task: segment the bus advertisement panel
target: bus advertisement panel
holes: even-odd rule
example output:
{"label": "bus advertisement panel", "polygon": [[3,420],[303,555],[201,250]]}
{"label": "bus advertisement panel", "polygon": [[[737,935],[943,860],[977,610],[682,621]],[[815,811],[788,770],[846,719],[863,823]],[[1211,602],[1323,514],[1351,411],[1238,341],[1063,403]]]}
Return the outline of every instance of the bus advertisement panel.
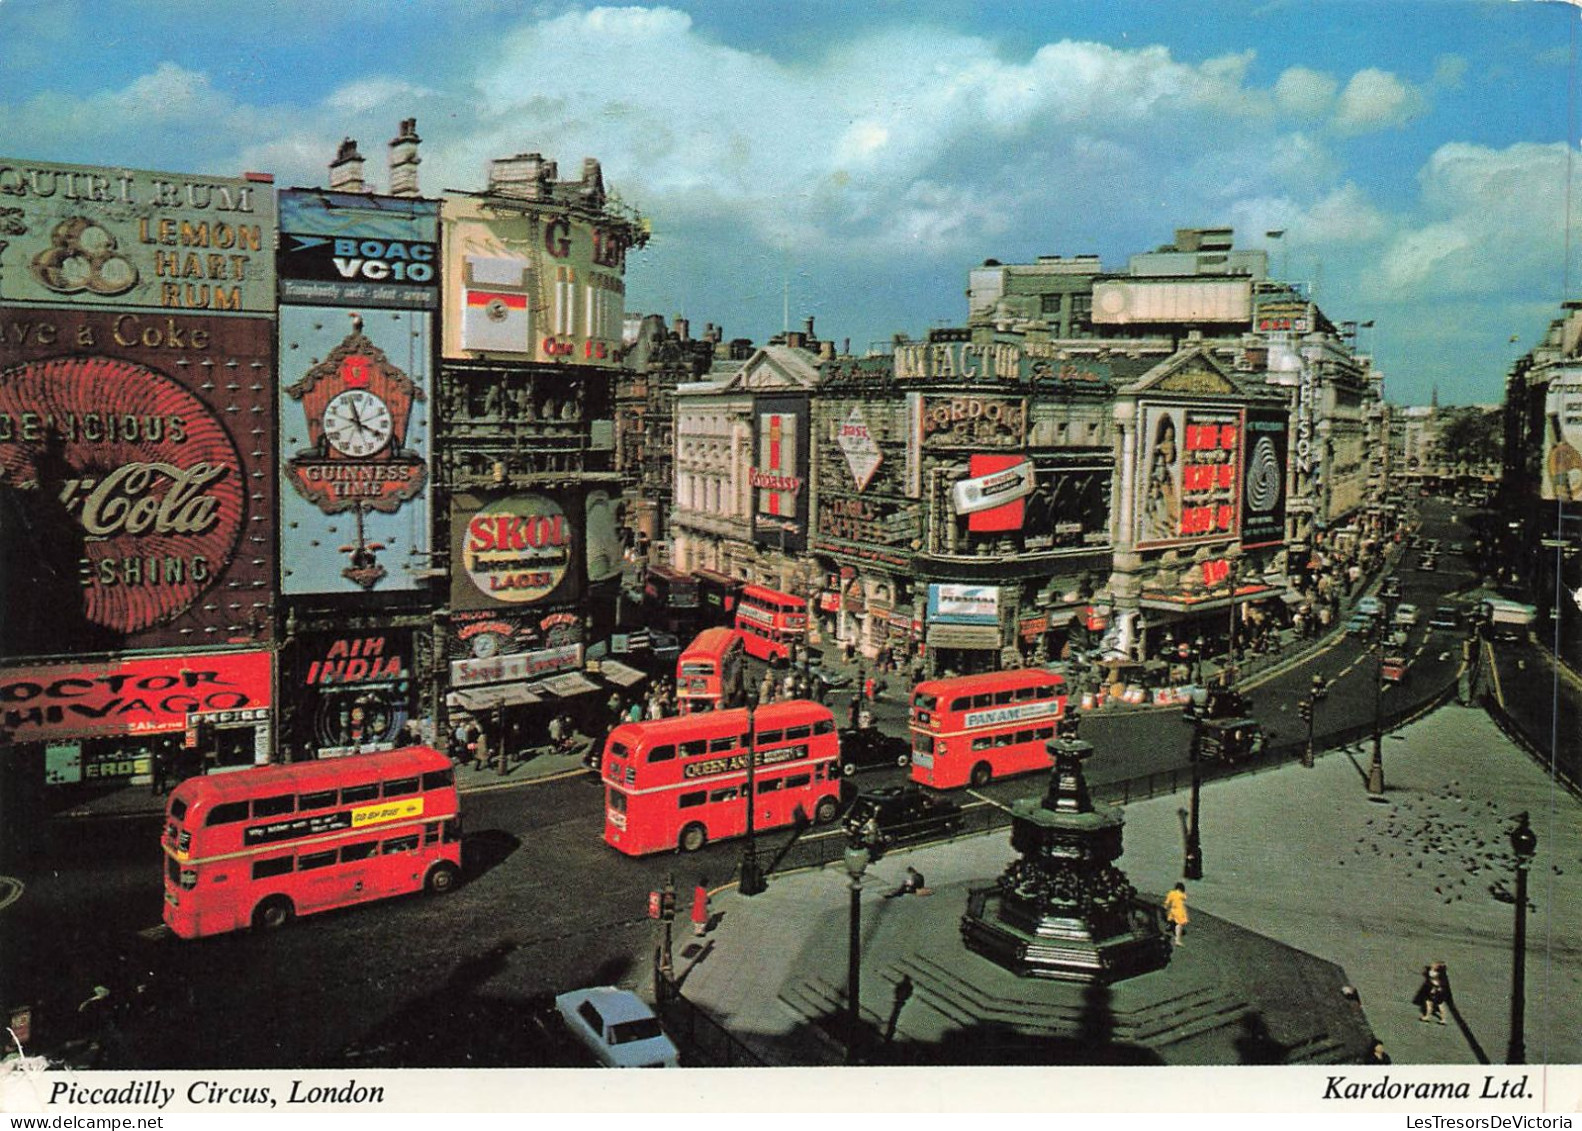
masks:
{"label": "bus advertisement panel", "polygon": [[926,681],[915,686],[911,700],[912,780],[939,789],[986,785],[992,779],[1050,768],[1051,763],[1045,744],[1056,737],[1056,724],[1065,712],[1068,696],[1064,676],[1044,669],[1032,668]]}
{"label": "bus advertisement panel", "polygon": [[702,631],[678,658],[676,672],[676,690],[678,709],[682,714],[739,706],[743,701],[743,668],[744,644],[742,634],[732,629],[716,627]]}
{"label": "bus advertisement panel", "polygon": [[755,830],[770,830],[809,820],[822,824],[833,820],[838,812],[841,775],[836,727],[830,709],[805,699],[776,703],[752,713],[744,709],[723,710],[618,726],[608,736],[603,759],[606,812],[604,841],[628,856],[675,850],[696,851],[711,840],[739,837],[746,831],[750,757]]}
{"label": "bus advertisement panel", "polygon": [[164,921],[179,938],[193,938],[245,928],[275,929],[294,917],[419,890],[448,891],[459,881],[462,860],[459,800],[450,759],[432,748],[418,746],[320,761],[287,764],[188,779],[171,792],[161,844],[166,858]]}

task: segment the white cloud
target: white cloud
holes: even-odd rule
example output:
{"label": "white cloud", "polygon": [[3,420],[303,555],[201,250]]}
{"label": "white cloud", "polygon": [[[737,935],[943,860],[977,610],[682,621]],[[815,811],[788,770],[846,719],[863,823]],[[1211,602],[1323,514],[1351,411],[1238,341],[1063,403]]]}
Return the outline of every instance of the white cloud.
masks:
{"label": "white cloud", "polygon": [[1283,71],[1274,87],[1274,96],[1279,109],[1292,116],[1311,118],[1325,115],[1332,105],[1340,83],[1332,76],[1306,67],[1296,66]]}
{"label": "white cloud", "polygon": [[1368,67],[1356,73],[1341,92],[1333,124],[1338,133],[1357,134],[1383,129],[1402,126],[1423,111],[1426,102],[1420,92],[1391,73]]}
{"label": "white cloud", "polygon": [[1565,252],[1567,152],[1564,144],[1540,145],[1525,143],[1498,149],[1464,143],[1441,145],[1419,175],[1424,218],[1401,228],[1382,253],[1376,293],[1460,294],[1495,293],[1546,271],[1560,276]]}

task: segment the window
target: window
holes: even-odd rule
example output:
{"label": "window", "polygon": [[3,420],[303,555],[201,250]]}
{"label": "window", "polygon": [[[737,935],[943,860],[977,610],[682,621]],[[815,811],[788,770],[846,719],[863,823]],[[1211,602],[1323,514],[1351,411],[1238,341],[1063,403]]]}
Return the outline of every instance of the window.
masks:
{"label": "window", "polygon": [[454,771],[449,768],[441,770],[425,772],[422,777],[422,790],[427,791],[451,787],[454,783]]}
{"label": "window", "polygon": [[998,733],[994,738],[994,744],[996,748],[1009,747],[1014,743],[1014,733],[1009,731]]}
{"label": "window", "polygon": [[342,788],[341,799],[342,804],[350,804],[377,799],[379,795],[379,786],[377,783]]}
{"label": "window", "polygon": [[979,736],[972,739],[971,748],[974,751],[978,751],[991,749],[993,745],[993,736]]}
{"label": "window", "polygon": [[804,740],[811,736],[811,726],[798,726],[786,729],[786,739],[789,741]]}
{"label": "window", "polygon": [[377,847],[377,842],[369,841],[356,844],[343,846],[340,850],[340,858],[343,863],[365,859],[374,855]]}
{"label": "window", "polygon": [[835,732],[835,725],[832,719],[827,720],[821,719],[814,724],[813,731],[814,735],[827,735]]}
{"label": "window", "polygon": [[705,804],[706,798],[706,791],[694,791],[680,795],[678,804],[680,808],[688,808],[697,807]]}
{"label": "window", "polygon": [[460,843],[462,835],[462,825],[459,817],[447,820],[444,825],[443,839],[444,843]]}
{"label": "window", "polygon": [[673,760],[676,754],[676,748],[672,743],[652,748],[647,755],[646,762],[651,763]]}
{"label": "window", "polygon": [[1053,727],[1044,727],[1038,729],[1036,733],[1037,739],[1046,740],[1054,737],[1055,732]]}
{"label": "window", "polygon": [[1056,689],[1052,686],[1042,686],[1037,689],[1037,697],[1041,699],[1047,699],[1054,698],[1056,694]]}
{"label": "window", "polygon": [[977,708],[983,708],[992,706],[994,697],[991,693],[982,693],[972,697],[971,702],[972,707]]}
{"label": "window", "polygon": [[181,821],[184,817],[187,808],[186,802],[178,798],[172,800],[170,807],[170,816],[175,821]]}
{"label": "window", "polygon": [[1034,741],[1035,733],[1033,729],[1029,729],[1016,732],[1014,742],[1018,745]]}
{"label": "window", "polygon": [[783,742],[785,738],[785,732],[782,730],[759,731],[758,738],[758,745],[763,746],[773,745]]}
{"label": "window", "polygon": [[247,820],[250,812],[250,807],[248,801],[239,801],[219,804],[213,807],[210,811],[205,821],[205,826],[213,826],[239,822]]}
{"label": "window", "polygon": [[624,759],[631,753],[630,749],[621,741],[610,742],[607,753],[610,758],[619,759]]}
{"label": "window", "polygon": [[707,753],[708,745],[707,740],[693,740],[681,744],[681,753],[683,757],[698,757]]}
{"label": "window", "polygon": [[604,1034],[604,1025],[602,1017],[592,1003],[584,1001],[578,1008],[578,1013],[582,1018],[602,1040]]}
{"label": "window", "polygon": [[709,741],[708,748],[708,753],[723,753],[728,752],[735,748],[736,742],[734,736],[727,736],[720,738],[716,738]]}
{"label": "window", "polygon": [[268,859],[255,861],[252,867],[252,879],[257,880],[288,874],[293,870],[294,860],[290,855]]}
{"label": "window", "polygon": [[383,796],[387,798],[414,794],[419,791],[419,780],[416,776],[411,778],[392,780],[384,783]]}
{"label": "window", "polygon": [[307,871],[330,866],[336,862],[337,852],[332,849],[327,851],[305,854],[298,858],[297,865],[298,871]]}
{"label": "window", "polygon": [[802,774],[785,779],[785,787],[788,789],[796,789],[808,786],[811,782],[811,775],[807,774]]}
{"label": "window", "polygon": [[955,699],[951,703],[950,710],[957,712],[967,710],[971,705],[971,698],[963,696]]}
{"label": "window", "polygon": [[775,779],[762,780],[757,783],[757,792],[761,794],[781,790],[784,785],[784,779],[780,778],[773,778]]}
{"label": "window", "polygon": [[1008,690],[995,693],[993,700],[994,705],[1007,705],[1011,703],[1013,698],[1013,692]]}
{"label": "window", "polygon": [[721,802],[733,800],[739,797],[741,793],[734,786],[715,790],[710,793],[708,798],[710,802]]}
{"label": "window", "polygon": [[627,806],[627,794],[614,789],[608,789],[606,803],[611,810],[620,813],[626,812]]}
{"label": "window", "polygon": [[933,752],[934,740],[932,736],[926,735],[917,735],[914,741],[913,747],[914,751],[922,753],[929,754]]}
{"label": "window", "polygon": [[617,1045],[642,1040],[648,1040],[664,1035],[658,1018],[639,1018],[613,1024],[610,1031],[610,1044]]}
{"label": "window", "polygon": [[416,833],[406,836],[385,840],[381,846],[381,853],[386,855],[396,853],[416,851],[419,846],[419,837]]}
{"label": "window", "polygon": [[920,693],[914,696],[914,705],[917,709],[925,711],[931,711],[936,709],[938,700],[935,695],[924,693]]}
{"label": "window", "polygon": [[307,811],[334,807],[337,803],[338,791],[333,789],[311,793],[303,794],[298,798],[298,811]]}
{"label": "window", "polygon": [[1015,699],[1019,702],[1029,701],[1035,699],[1038,693],[1037,689],[1033,687],[1022,687],[1015,690]]}
{"label": "window", "polygon": [[1064,295],[1058,294],[1045,294],[1041,296],[1041,314],[1060,314]]}
{"label": "window", "polygon": [[272,817],[290,813],[294,811],[296,802],[295,795],[282,795],[274,797],[255,799],[252,803],[252,814],[254,818]]}

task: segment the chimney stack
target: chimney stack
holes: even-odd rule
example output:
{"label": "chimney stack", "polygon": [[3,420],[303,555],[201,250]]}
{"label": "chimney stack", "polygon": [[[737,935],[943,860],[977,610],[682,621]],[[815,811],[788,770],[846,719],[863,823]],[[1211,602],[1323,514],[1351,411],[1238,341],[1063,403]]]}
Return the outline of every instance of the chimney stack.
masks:
{"label": "chimney stack", "polygon": [[329,188],[334,191],[354,193],[363,193],[367,191],[364,179],[364,159],[358,151],[356,140],[347,137],[341,143],[336,156],[329,167]]}
{"label": "chimney stack", "polygon": [[678,340],[685,342],[690,340],[690,325],[689,320],[678,315],[674,320],[675,329]]}
{"label": "chimney stack", "polygon": [[835,346],[833,340],[827,340],[819,343],[818,357],[822,360],[833,361],[836,357]]}
{"label": "chimney stack", "polygon": [[420,163],[418,148],[421,140],[415,130],[415,118],[401,120],[397,136],[389,142],[389,190],[391,195],[399,197],[419,197],[418,167]]}
{"label": "chimney stack", "polygon": [[527,200],[547,199],[550,194],[549,186],[559,177],[556,162],[545,160],[540,153],[528,153],[491,161],[489,166],[488,191],[493,194]]}
{"label": "chimney stack", "polygon": [[582,178],[580,192],[585,204],[594,209],[601,209],[604,205],[606,198],[600,162],[596,159],[590,157],[583,160]]}
{"label": "chimney stack", "polygon": [[805,337],[809,340],[814,339],[814,316],[808,316],[805,320]]}

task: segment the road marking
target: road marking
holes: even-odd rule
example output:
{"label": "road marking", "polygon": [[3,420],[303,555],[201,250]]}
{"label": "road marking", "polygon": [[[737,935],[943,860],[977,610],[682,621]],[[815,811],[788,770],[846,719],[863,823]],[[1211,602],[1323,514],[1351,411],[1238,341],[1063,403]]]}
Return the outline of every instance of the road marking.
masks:
{"label": "road marking", "polygon": [[21,880],[6,876],[0,876],[0,910],[15,902],[21,897],[25,890],[25,886]]}

